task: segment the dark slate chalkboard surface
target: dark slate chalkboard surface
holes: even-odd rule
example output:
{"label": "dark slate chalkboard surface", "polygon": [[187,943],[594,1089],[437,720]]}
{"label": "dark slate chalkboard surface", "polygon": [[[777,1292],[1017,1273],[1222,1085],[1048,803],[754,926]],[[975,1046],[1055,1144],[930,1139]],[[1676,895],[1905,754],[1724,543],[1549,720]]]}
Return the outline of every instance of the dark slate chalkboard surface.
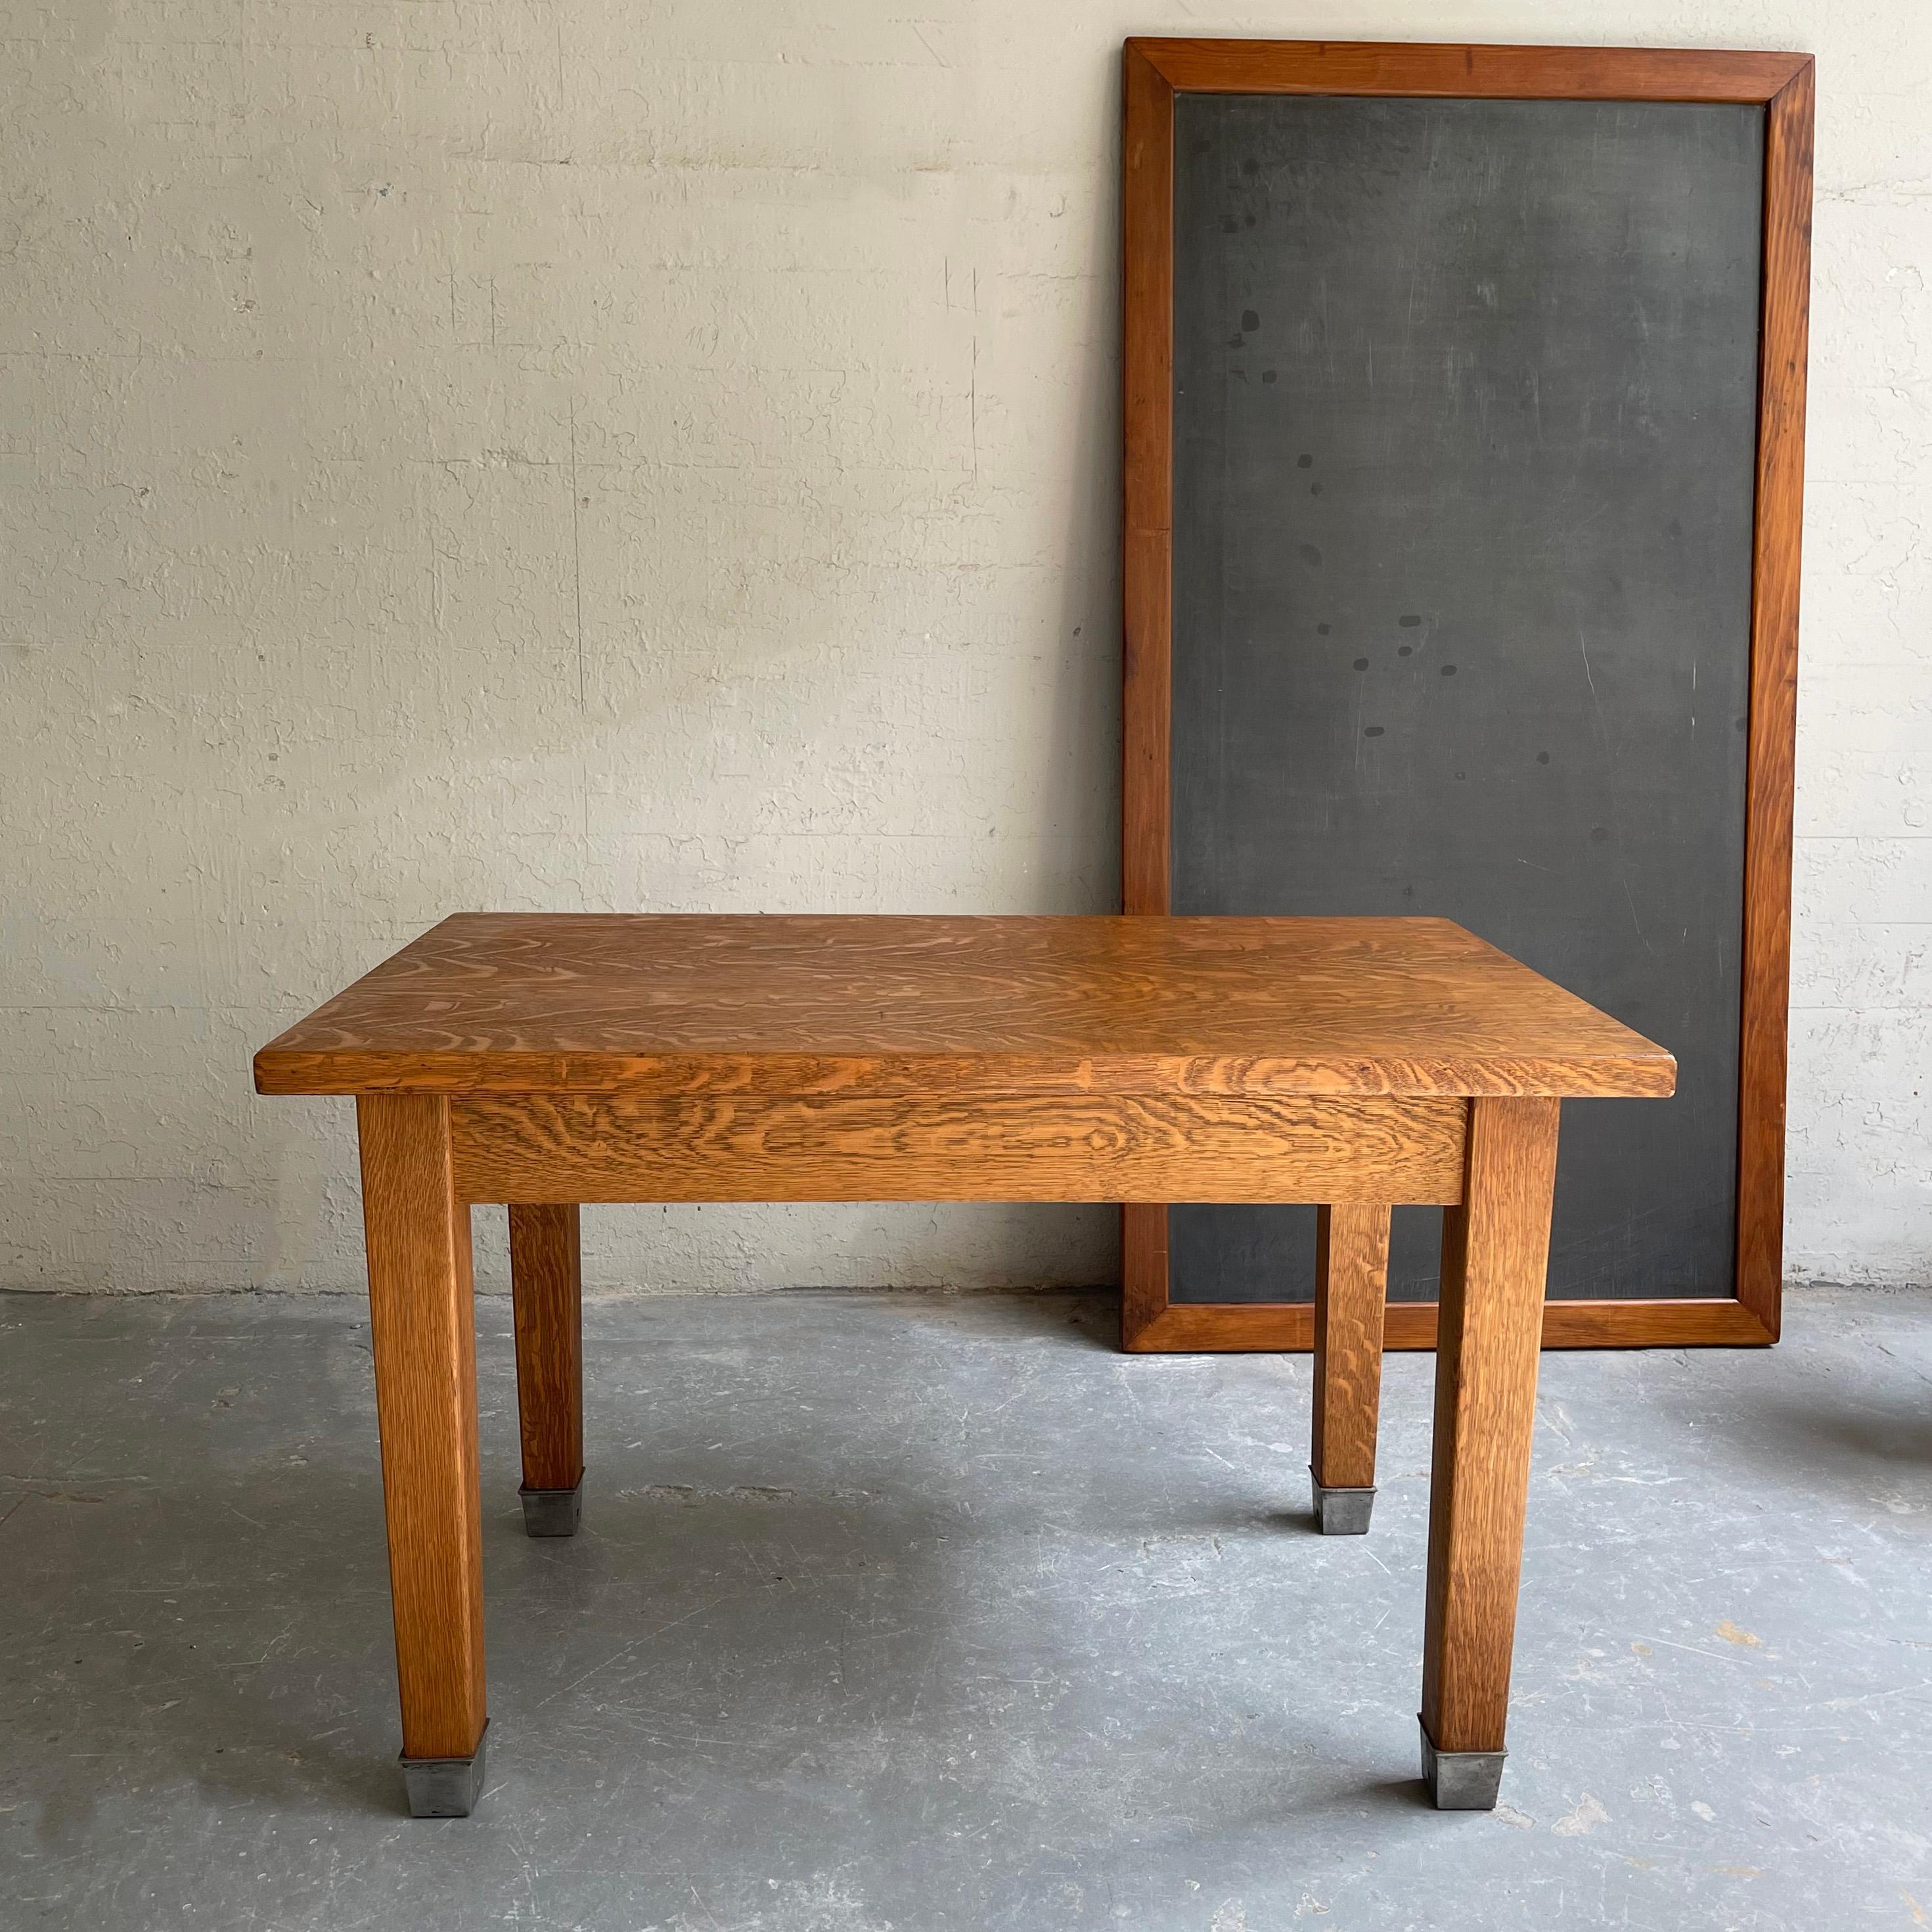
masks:
{"label": "dark slate chalkboard surface", "polygon": [[[1550,1285],[1552,1296],[1726,1296],[1732,1292],[1745,764],[1764,120],[1756,107],[1186,94],[1176,100],[1172,910],[1178,914],[1434,914],[1452,917],[1676,1052],[1678,1097],[1640,1108],[1574,1101],[1565,1106]],[[1311,1208],[1171,1209],[1171,1297],[1177,1301],[1293,1300],[1312,1294]],[[1390,1294],[1434,1296],[1439,1212],[1398,1211]]]}

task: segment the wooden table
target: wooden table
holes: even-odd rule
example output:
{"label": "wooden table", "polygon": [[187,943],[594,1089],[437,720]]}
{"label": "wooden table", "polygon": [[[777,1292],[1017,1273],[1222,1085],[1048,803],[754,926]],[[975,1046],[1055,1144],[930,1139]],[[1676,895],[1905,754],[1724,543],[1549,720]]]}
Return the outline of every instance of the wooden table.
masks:
{"label": "wooden table", "polygon": [[1676,1078],[1671,1055],[1450,922],[1431,920],[472,915],[446,920],[262,1050],[254,1064],[260,1093],[356,1096],[406,1790],[416,1816],[467,1815],[482,1784],[486,1719],[470,1206],[508,1203],[526,1526],[535,1535],[574,1530],[583,1478],[578,1203],[638,1202],[950,1200],[1321,1203],[1312,1475],[1324,1530],[1365,1531],[1372,1498],[1390,1204],[1442,1204],[1445,1214],[1420,1718],[1424,1775],[1438,1807],[1492,1807],[1501,1774],[1561,1096],[1668,1096]]}

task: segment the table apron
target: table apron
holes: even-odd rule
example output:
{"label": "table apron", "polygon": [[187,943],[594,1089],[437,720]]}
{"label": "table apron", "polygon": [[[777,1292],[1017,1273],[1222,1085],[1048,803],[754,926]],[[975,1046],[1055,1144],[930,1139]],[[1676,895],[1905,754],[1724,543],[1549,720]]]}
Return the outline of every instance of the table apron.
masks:
{"label": "table apron", "polygon": [[1456,1096],[1288,1096],[1031,1094],[870,1097],[737,1096],[633,1098],[569,1094],[452,1096],[449,1102],[456,1191],[472,1202],[994,1201],[1336,1203],[1354,1200],[1451,1204],[1462,1199],[1468,1102]]}

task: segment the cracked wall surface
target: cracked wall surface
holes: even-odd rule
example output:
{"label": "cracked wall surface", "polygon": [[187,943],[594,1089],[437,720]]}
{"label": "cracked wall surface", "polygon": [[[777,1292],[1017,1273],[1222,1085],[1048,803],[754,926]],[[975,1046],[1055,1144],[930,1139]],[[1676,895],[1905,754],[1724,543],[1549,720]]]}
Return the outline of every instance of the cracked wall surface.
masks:
{"label": "cracked wall surface", "polygon": [[[1920,559],[1922,483],[1931,464],[1932,129],[1920,109],[1932,20],[1914,0],[1840,4],[1440,5],[1150,6],[628,4],[628,0],[9,0],[0,120],[0,1286],[106,1289],[354,1287],[362,1277],[350,1109],[252,1095],[249,1054],[284,1024],[451,909],[1100,910],[1114,904],[1118,795],[1118,50],[1129,31],[1796,46],[1820,56],[1819,166],[1796,878],[1789,1246],[1793,1271],[1856,1280],[1922,1280],[1932,1241],[1921,1071],[1932,1029],[1932,881],[1924,782],[1932,758],[1932,570]],[[604,1289],[1100,1282],[1114,1271],[1113,1216],[1102,1209],[829,1208],[614,1210],[586,1216],[586,1276]],[[501,1214],[478,1216],[483,1280],[502,1284]]]}

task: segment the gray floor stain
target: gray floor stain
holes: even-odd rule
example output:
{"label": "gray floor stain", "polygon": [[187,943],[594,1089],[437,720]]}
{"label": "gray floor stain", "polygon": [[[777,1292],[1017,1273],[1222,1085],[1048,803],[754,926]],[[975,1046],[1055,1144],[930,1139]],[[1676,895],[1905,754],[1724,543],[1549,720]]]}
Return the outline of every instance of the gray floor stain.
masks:
{"label": "gray floor stain", "polygon": [[480,1304],[493,1784],[475,1819],[434,1825],[401,1816],[379,1473],[365,1323],[350,1301],[0,1298],[0,1925],[28,1927],[578,1927],[669,1932],[876,1932],[1136,1926],[1172,1932],[1279,1932],[1279,1928],[1915,1927],[1932,1910],[1932,1294],[1794,1292],[1779,1350],[1545,1357],[1508,1775],[1495,1814],[1437,1816],[1422,1806],[1414,1757],[1428,1468],[1429,1358],[1392,1358],[1374,1532],[1326,1542],[1308,1530],[1305,1358],[1122,1358],[1102,1298],[801,1294],[600,1305],[586,1316],[590,1471],[580,1537],[539,1543],[520,1533],[508,1307]]}

